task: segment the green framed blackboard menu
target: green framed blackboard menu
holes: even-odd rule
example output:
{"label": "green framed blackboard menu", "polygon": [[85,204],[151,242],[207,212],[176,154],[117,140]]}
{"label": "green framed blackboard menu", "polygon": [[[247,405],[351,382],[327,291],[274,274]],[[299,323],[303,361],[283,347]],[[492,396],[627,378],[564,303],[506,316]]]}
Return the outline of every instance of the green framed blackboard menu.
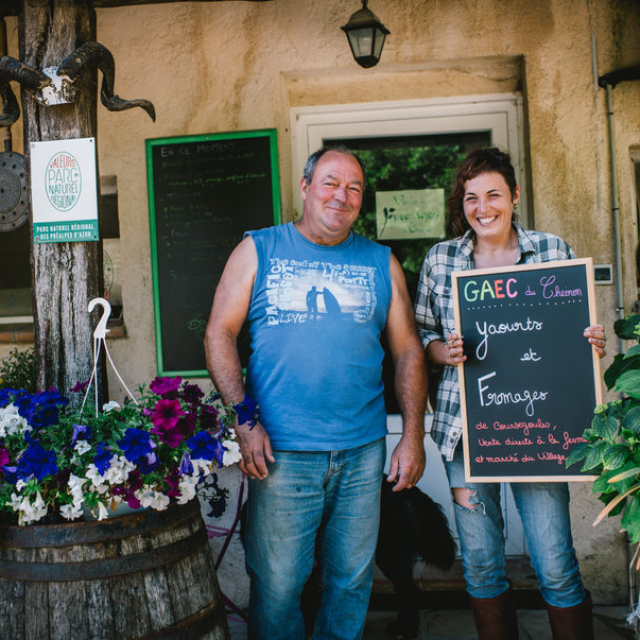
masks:
{"label": "green framed blackboard menu", "polygon": [[207,376],[203,344],[204,332],[216,287],[231,251],[242,239],[245,231],[271,226],[281,222],[276,129],[146,140],[146,144],[157,365],[159,375]]}
{"label": "green framed blackboard menu", "polygon": [[466,361],[458,366],[460,385],[466,477],[471,482],[592,480],[592,476],[580,472],[581,462],[567,469],[566,460],[573,447],[582,441],[583,430],[590,427],[594,409],[601,401],[599,358],[583,334],[584,329],[596,322],[593,269],[591,258],[491,269],[482,269],[452,273],[452,280],[456,330],[463,338]]}

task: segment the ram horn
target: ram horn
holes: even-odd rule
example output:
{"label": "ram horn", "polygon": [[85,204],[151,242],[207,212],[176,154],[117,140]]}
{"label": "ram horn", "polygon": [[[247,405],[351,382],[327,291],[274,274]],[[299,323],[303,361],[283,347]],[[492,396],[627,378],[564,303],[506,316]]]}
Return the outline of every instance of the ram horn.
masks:
{"label": "ram horn", "polygon": [[41,90],[45,87],[51,84],[51,79],[42,72],[29,66],[10,56],[2,56],[0,59],[0,96],[2,97],[3,105],[0,115],[0,126],[6,127],[11,125],[16,122],[20,115],[20,109],[15,95],[10,86],[10,81],[15,81],[19,83],[21,87],[34,90]]}
{"label": "ram horn", "polygon": [[111,111],[120,111],[136,107],[140,107],[146,111],[155,123],[156,118],[154,105],[149,101],[144,99],[125,100],[114,94],[115,66],[113,57],[109,50],[98,42],[86,42],[77,49],[64,60],[58,68],[58,75],[65,75],[72,81],[80,75],[85,68],[99,68],[103,76],[101,90],[101,101],[106,108]]}

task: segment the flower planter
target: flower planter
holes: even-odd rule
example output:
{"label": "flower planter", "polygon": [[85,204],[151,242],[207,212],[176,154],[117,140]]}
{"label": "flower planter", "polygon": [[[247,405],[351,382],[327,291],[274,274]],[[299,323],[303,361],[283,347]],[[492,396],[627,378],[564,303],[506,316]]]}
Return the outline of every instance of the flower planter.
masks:
{"label": "flower planter", "polygon": [[229,635],[225,611],[198,499],[181,506],[174,505],[165,511],[148,510],[100,521],[63,524],[22,526],[0,525],[0,626],[2,640],[102,640],[121,640],[166,638],[190,640],[228,640]]}

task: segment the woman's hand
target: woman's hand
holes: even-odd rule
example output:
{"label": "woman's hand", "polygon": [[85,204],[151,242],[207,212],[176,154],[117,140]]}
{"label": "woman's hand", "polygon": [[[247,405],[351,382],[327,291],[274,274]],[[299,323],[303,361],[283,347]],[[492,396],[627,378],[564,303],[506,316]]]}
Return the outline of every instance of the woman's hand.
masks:
{"label": "woman's hand", "polygon": [[584,335],[588,340],[588,341],[595,349],[600,359],[606,355],[606,338],[604,325],[600,324],[596,324],[588,327],[584,331]]}
{"label": "woman's hand", "polygon": [[463,362],[468,358],[464,355],[463,344],[463,340],[454,332],[447,336],[446,342],[442,343],[445,348],[443,351],[444,353],[444,359],[443,363],[452,366],[456,366]]}
{"label": "woman's hand", "polygon": [[426,354],[428,361],[433,363],[452,366],[456,366],[467,359],[463,352],[463,340],[454,332],[447,336],[446,341],[438,340],[434,340],[429,343],[427,347]]}

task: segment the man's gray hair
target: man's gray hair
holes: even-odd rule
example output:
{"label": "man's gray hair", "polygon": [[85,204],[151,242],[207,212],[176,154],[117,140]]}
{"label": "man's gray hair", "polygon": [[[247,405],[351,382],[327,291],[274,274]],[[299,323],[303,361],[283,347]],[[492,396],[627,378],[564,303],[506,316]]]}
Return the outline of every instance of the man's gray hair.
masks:
{"label": "man's gray hair", "polygon": [[330,144],[322,146],[322,148],[310,155],[306,163],[303,173],[303,177],[307,184],[311,183],[318,161],[328,152],[333,151],[353,157],[358,163],[362,171],[364,180],[366,171],[364,164],[360,158],[356,154],[343,144]]}

